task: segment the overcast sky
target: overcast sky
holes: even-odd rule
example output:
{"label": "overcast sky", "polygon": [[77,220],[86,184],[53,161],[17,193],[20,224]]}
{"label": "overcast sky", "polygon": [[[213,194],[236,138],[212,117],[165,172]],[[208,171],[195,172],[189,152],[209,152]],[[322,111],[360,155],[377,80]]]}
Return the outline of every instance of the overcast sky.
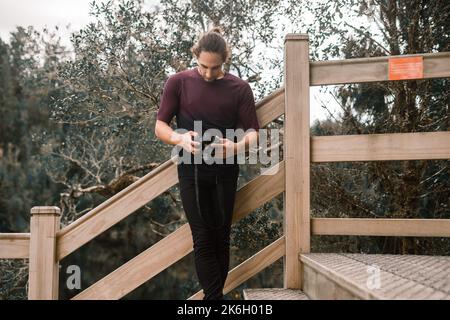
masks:
{"label": "overcast sky", "polygon": [[[32,26],[39,31],[46,27],[53,30],[56,25],[60,28],[58,33],[60,34],[62,44],[66,45],[70,45],[70,32],[78,30],[94,19],[89,16],[89,4],[93,0],[0,0],[0,36],[3,41],[9,42],[9,33],[15,30],[17,26]],[[319,99],[329,105],[331,110],[337,110],[337,106],[329,94],[321,94],[318,87],[312,87],[310,99],[311,101],[311,123],[316,119],[325,119],[328,113],[320,106]],[[146,0],[148,6],[158,2],[157,0]],[[108,0],[97,0],[97,2],[104,2]],[[68,30],[65,27],[70,26]]]}
{"label": "overcast sky", "polygon": [[[88,14],[89,12],[89,4],[92,0],[0,0],[0,36],[3,41],[8,41],[10,32],[14,30],[18,26],[27,26],[31,25],[40,30],[45,27],[52,29],[56,25],[65,30],[65,27],[70,24],[70,29],[73,31],[85,26],[91,19]],[[63,43],[68,43],[69,32],[62,31],[61,34]]]}

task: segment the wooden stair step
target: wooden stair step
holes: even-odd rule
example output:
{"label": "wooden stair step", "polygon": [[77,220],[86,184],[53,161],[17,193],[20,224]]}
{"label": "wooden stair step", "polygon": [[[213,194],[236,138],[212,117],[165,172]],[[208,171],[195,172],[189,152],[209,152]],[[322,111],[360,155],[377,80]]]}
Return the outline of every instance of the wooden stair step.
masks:
{"label": "wooden stair step", "polygon": [[243,291],[244,299],[247,300],[309,300],[306,294],[300,290],[287,289],[279,288],[266,288],[262,289],[244,289]]}
{"label": "wooden stair step", "polygon": [[[309,253],[299,255],[304,265],[304,285],[303,289],[307,295],[313,299],[441,299],[450,300],[450,257],[444,256],[398,255],[376,254]],[[375,275],[379,275],[379,288],[373,280]]]}

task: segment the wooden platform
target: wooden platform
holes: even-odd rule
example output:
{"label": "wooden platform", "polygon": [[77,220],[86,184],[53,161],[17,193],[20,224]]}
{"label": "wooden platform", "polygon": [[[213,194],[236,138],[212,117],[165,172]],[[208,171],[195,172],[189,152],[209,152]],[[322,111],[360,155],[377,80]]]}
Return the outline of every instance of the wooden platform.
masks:
{"label": "wooden platform", "polygon": [[[442,256],[396,255],[339,254],[331,254],[314,253],[301,255],[300,259],[304,264],[304,292],[312,299],[443,299],[450,300],[450,257]],[[373,278],[379,276],[378,282]]]}
{"label": "wooden platform", "polygon": [[351,299],[403,299],[407,300],[438,299],[450,300],[450,257],[444,256],[396,255],[341,254],[332,253],[328,254],[321,253],[301,254],[300,259],[303,263],[303,291],[277,288],[265,289],[244,289],[244,299],[249,300],[307,300],[324,299],[328,300]]}
{"label": "wooden platform", "polygon": [[247,300],[310,300],[301,290],[296,290],[277,288],[270,288],[268,289],[244,289],[243,291],[244,299]]}

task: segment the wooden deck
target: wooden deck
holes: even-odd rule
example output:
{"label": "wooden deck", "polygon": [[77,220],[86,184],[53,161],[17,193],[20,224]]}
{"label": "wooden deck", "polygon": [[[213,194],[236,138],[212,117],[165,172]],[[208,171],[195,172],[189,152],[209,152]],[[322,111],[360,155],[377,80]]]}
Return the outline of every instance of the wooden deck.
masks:
{"label": "wooden deck", "polygon": [[[450,300],[450,257],[446,256],[395,255],[341,254],[335,254],[312,253],[300,255],[300,259],[310,271],[305,273],[305,284],[314,284],[315,288],[304,288],[306,293],[311,292],[310,296],[318,298],[333,298],[333,291],[324,296],[316,291],[321,289],[317,282],[306,278],[319,274],[336,287],[347,292],[345,298],[368,299],[443,299]],[[373,281],[375,276],[379,276],[379,282]],[[332,287],[328,286],[328,291],[332,291]],[[315,294],[310,290],[316,290]]]}
{"label": "wooden deck", "polygon": [[300,255],[300,260],[304,263],[303,290],[296,290],[275,288],[265,289],[244,289],[244,300],[276,300],[355,299],[387,299],[392,300],[396,299],[413,300],[450,300],[450,256],[395,255],[365,254],[310,253]]}

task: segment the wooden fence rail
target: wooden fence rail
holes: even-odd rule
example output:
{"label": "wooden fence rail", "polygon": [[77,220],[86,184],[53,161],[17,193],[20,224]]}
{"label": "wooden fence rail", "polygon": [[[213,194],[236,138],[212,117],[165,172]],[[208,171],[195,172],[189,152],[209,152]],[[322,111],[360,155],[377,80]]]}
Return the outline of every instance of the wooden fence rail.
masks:
{"label": "wooden fence rail", "polygon": [[312,235],[347,235],[370,236],[389,236],[412,237],[450,237],[450,219],[398,219],[372,218],[311,218]]}
{"label": "wooden fence rail", "polygon": [[29,257],[29,251],[30,233],[0,233],[0,259],[24,259]]}
{"label": "wooden fence rail", "polygon": [[450,77],[450,52],[443,52],[439,53],[433,53],[393,56],[374,57],[339,60],[335,60],[310,62],[310,86],[346,84],[371,82],[389,81],[388,73],[389,59],[412,57],[423,57],[423,79],[439,78]]}

